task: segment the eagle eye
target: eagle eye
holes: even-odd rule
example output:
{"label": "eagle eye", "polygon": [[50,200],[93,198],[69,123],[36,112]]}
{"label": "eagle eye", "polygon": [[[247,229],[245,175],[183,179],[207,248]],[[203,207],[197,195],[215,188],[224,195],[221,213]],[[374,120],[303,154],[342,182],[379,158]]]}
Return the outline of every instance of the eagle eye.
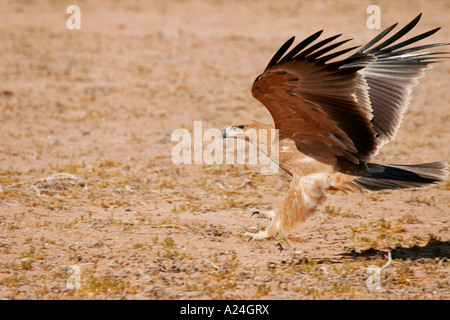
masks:
{"label": "eagle eye", "polygon": [[243,125],[239,125],[238,128],[243,130],[244,128],[245,130],[245,126]]}

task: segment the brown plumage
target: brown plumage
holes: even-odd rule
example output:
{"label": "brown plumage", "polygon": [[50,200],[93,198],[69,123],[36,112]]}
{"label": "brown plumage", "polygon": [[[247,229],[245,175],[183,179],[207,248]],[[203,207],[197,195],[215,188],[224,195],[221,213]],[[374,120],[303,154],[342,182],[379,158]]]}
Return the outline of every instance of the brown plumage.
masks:
{"label": "brown plumage", "polygon": [[[394,44],[414,27],[420,19],[421,14],[387,40],[385,36],[395,28],[396,24],[386,29],[367,44],[343,60],[335,59],[357,47],[332,51],[349,40],[332,43],[340,34],[314,43],[320,36],[322,31],[317,32],[304,40],[288,52],[294,41],[294,36],[278,50],[261,75],[257,77],[252,87],[252,95],[266,107],[272,116],[275,125],[269,125],[250,120],[237,122],[223,131],[223,138],[233,137],[242,138],[255,144],[293,178],[286,196],[272,211],[260,214],[273,220],[265,231],[246,233],[255,239],[271,238],[280,233],[286,233],[313,214],[318,206],[325,198],[326,189],[334,189],[346,191],[367,189],[372,190],[411,188],[427,186],[446,179],[446,164],[441,162],[413,165],[382,165],[369,162],[383,145],[394,139],[409,101],[411,91],[425,71],[445,52],[417,52],[426,49],[447,45],[443,43],[406,47],[435,33],[437,28]],[[269,129],[278,128],[279,155],[272,152],[271,147],[275,137],[259,137],[258,129]]]}

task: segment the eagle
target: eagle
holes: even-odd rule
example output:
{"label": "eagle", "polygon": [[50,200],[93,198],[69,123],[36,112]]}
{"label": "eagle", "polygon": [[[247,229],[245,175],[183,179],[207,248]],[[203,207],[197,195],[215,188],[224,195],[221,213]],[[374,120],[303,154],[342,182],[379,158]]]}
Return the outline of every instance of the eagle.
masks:
{"label": "eagle", "polygon": [[[256,211],[252,213],[272,220],[264,231],[243,233],[251,239],[273,239],[280,234],[287,234],[313,214],[323,201],[328,190],[352,191],[417,188],[433,185],[447,179],[447,166],[445,162],[435,162],[411,165],[379,164],[371,162],[381,147],[395,138],[401,124],[403,115],[409,103],[411,91],[425,71],[435,63],[443,60],[448,52],[434,52],[427,49],[448,45],[450,43],[438,43],[417,45],[417,42],[436,33],[440,27],[404,40],[404,36],[417,25],[422,13],[393,35],[387,36],[397,25],[397,23],[387,28],[365,45],[342,49],[342,45],[352,39],[334,42],[341,34],[318,40],[324,30],[319,31],[306,38],[290,50],[295,38],[291,38],[284,43],[269,62],[263,73],[258,76],[252,85],[251,94],[266,107],[273,119],[273,125],[250,120],[239,121],[223,130],[222,137],[244,139],[253,144],[292,177],[286,196],[270,211]],[[274,141],[278,142],[278,148],[273,148]],[[276,133],[259,134],[263,131]],[[348,52],[348,57],[340,58]]]}

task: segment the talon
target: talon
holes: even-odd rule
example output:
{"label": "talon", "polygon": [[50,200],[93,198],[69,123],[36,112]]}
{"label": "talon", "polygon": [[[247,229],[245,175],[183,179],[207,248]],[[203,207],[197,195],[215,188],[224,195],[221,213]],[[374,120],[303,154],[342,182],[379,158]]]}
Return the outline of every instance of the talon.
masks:
{"label": "talon", "polygon": [[273,220],[275,216],[275,214],[273,210],[269,211],[261,211],[249,206],[247,206],[246,209],[251,213],[251,217],[252,217],[257,214],[258,218],[268,218],[269,220]]}
{"label": "talon", "polygon": [[283,248],[280,242],[277,242],[277,246],[278,246],[280,252],[282,252]]}
{"label": "talon", "polygon": [[253,215],[256,215],[254,214],[259,215],[260,213],[261,212],[257,210],[256,211],[253,207],[249,206],[244,207],[247,209],[245,210],[251,211],[251,217],[253,217]]}
{"label": "talon", "polygon": [[251,215],[252,218],[254,214],[255,216],[255,214],[258,215],[260,214],[260,211],[254,211]]}
{"label": "talon", "polygon": [[254,240],[254,234],[255,234],[257,233],[253,233],[253,234],[247,231],[242,231],[241,234],[243,234],[245,236],[249,237],[248,242],[251,242],[249,241]]}

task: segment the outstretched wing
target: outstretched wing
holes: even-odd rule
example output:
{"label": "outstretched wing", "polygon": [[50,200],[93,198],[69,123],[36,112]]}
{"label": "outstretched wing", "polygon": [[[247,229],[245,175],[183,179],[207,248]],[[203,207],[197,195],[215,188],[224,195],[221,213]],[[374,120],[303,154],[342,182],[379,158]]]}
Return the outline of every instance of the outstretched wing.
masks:
{"label": "outstretched wing", "polygon": [[[365,109],[372,113],[371,123],[379,141],[379,147],[394,139],[401,124],[403,115],[408,106],[412,89],[418,83],[418,79],[422,77],[426,69],[430,68],[432,63],[438,62],[438,56],[449,52],[416,52],[422,50],[447,45],[449,43],[440,43],[404,48],[409,45],[415,43],[436,33],[441,28],[436,28],[406,40],[394,45],[390,45],[405,35],[417,24],[421,17],[420,13],[416,18],[395,34],[376,46],[374,45],[381,40],[397,26],[396,23],[382,32],[366,45],[361,48],[358,52],[346,59],[347,63],[340,68],[353,67],[357,64],[363,66],[358,72],[356,92],[358,103]],[[361,63],[360,58],[373,58]]]}
{"label": "outstretched wing", "polygon": [[329,44],[341,35],[328,38],[306,48],[319,37],[322,31],[316,32],[285,54],[294,41],[294,36],[282,46],[270,61],[264,72],[255,81],[252,88],[252,95],[266,106],[273,118],[276,128],[279,129],[280,139],[287,138],[294,140],[299,150],[311,156],[335,156],[338,160],[345,159],[355,164],[366,163],[380,146],[393,138],[401,122],[401,116],[406,108],[410,91],[429,63],[435,62],[434,55],[441,53],[414,53],[416,51],[445,44],[437,44],[404,49],[405,46],[420,40],[434,33],[435,29],[395,45],[389,46],[413,28],[421,15],[393,36],[374,48],[372,46],[393,29],[395,25],[385,30],[357,52],[346,59],[334,62],[328,62],[357,47],[328,53],[349,40]]}

